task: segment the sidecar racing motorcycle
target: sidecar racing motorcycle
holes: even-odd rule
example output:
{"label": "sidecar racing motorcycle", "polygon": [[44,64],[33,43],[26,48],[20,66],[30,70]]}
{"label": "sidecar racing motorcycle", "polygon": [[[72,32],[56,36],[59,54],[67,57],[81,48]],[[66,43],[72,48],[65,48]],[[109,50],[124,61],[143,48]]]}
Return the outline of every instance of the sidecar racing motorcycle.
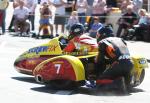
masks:
{"label": "sidecar racing motorcycle", "polygon": [[[94,62],[92,62],[92,61],[98,53],[99,52],[73,52],[69,53],[63,52],[63,48],[64,48],[66,44],[64,41],[65,39],[61,36],[60,36],[50,40],[49,42],[39,46],[35,47],[32,48],[28,50],[21,55],[15,60],[14,65],[17,71],[21,73],[29,75],[33,75],[36,81],[48,85],[52,86],[52,87],[61,89],[73,87],[79,87],[85,85],[85,81],[90,79],[89,78],[89,74],[90,76],[94,67]],[[141,84],[144,79],[145,75],[145,70],[148,66],[147,60],[143,57],[139,56],[132,56],[133,61],[134,63],[134,67],[131,72],[131,77],[129,77],[129,83],[126,84],[131,86],[129,87],[135,87]],[[95,78],[96,82],[97,78]],[[96,39],[95,41],[92,42],[96,42]]]}

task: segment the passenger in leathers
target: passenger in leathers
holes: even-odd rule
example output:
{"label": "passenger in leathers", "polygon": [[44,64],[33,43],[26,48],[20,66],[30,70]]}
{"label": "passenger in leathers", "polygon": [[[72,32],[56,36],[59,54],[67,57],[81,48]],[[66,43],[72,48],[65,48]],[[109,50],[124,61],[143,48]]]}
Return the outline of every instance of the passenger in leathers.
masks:
{"label": "passenger in leathers", "polygon": [[[125,81],[126,82],[127,82],[127,78],[130,76],[130,72],[133,67],[133,65],[127,45],[123,39],[115,37],[111,37],[113,36],[112,33],[113,33],[111,29],[108,27],[102,27],[102,28],[98,30],[97,35],[97,40],[99,48],[98,51],[99,51],[98,56],[97,56],[95,61],[97,65],[96,70],[98,80],[97,81],[96,80],[97,84],[105,83],[104,78],[106,81],[106,79],[110,80],[114,80],[118,78],[123,77]],[[111,65],[107,67],[108,64],[110,64]]]}
{"label": "passenger in leathers", "polygon": [[86,34],[84,34],[84,26],[82,24],[78,23],[76,24],[75,24],[71,27],[69,37],[68,36],[69,43],[67,45],[63,50],[65,52],[74,52],[76,50],[79,52],[83,52],[86,48],[87,50],[87,52],[92,52],[97,51],[97,46],[98,46],[96,41],[95,39],[91,37]]}

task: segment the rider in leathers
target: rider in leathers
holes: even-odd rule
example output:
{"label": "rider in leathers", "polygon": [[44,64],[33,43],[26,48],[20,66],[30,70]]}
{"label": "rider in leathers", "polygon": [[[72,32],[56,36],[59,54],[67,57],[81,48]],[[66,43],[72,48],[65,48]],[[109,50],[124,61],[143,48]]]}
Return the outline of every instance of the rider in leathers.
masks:
{"label": "rider in leathers", "polygon": [[[133,68],[133,64],[131,58],[130,59],[130,54],[126,44],[125,41],[120,38],[115,37],[111,37],[113,32],[111,30],[109,27],[102,27],[102,28],[98,30],[97,35],[97,40],[99,48],[98,50],[99,52],[97,57],[96,58],[96,65],[97,63],[96,71],[98,79],[97,82],[96,80],[97,84],[100,84],[105,83],[104,79],[113,80],[121,77],[125,78],[125,82],[126,81],[130,74],[131,69]],[[110,66],[105,66],[108,64],[110,64]]]}

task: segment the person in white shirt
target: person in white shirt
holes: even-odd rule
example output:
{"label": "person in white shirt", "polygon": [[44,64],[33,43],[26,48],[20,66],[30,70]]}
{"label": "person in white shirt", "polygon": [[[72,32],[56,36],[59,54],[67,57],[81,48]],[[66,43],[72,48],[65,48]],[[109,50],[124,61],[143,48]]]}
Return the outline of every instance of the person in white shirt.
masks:
{"label": "person in white shirt", "polygon": [[61,33],[64,33],[64,28],[65,30],[64,26],[66,21],[65,12],[65,6],[67,6],[68,5],[66,1],[67,0],[54,0],[50,3],[56,8],[55,14],[55,18],[54,23],[55,24],[56,36],[58,36],[58,25],[61,25]]}
{"label": "person in white shirt", "polygon": [[92,11],[92,16],[99,16],[100,22],[100,23],[105,24],[105,21],[106,17],[105,17],[107,14],[107,9],[106,0],[94,0]]}
{"label": "person in white shirt", "polygon": [[14,9],[14,13],[13,14],[15,19],[14,22],[15,32],[18,32],[20,30],[21,33],[26,32],[28,31],[26,30],[28,30],[30,26],[29,23],[28,24],[26,20],[28,19],[29,13],[29,9],[28,8],[24,6],[24,1],[22,0],[19,1],[19,6]]}
{"label": "person in white shirt", "polygon": [[34,24],[35,16],[35,11],[37,4],[37,0],[25,0],[25,4],[26,2],[25,6],[29,9],[29,19],[31,23],[32,28],[30,29],[34,30],[35,28]]}
{"label": "person in white shirt", "polygon": [[[13,14],[9,27],[8,28],[9,31],[13,31],[12,26],[13,28],[14,19],[15,19]],[[19,1],[21,0],[13,0],[13,9],[14,9],[19,6]]]}
{"label": "person in white shirt", "polygon": [[142,9],[143,4],[143,0],[133,0],[133,6],[134,4],[133,8],[134,10],[138,15],[138,11],[141,9]]}

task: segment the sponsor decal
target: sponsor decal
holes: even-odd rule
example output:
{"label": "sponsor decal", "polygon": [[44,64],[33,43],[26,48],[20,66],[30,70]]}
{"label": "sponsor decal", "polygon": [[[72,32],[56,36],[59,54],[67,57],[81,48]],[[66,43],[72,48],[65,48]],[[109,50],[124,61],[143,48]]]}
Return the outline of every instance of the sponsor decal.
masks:
{"label": "sponsor decal", "polygon": [[29,49],[28,53],[34,53],[39,54],[41,52],[47,52],[52,51],[56,51],[56,48],[59,46],[55,45],[51,45],[49,46],[42,46]]}
{"label": "sponsor decal", "polygon": [[71,55],[76,56],[87,55],[89,53],[85,52],[87,53],[83,52],[63,52],[63,55]]}

